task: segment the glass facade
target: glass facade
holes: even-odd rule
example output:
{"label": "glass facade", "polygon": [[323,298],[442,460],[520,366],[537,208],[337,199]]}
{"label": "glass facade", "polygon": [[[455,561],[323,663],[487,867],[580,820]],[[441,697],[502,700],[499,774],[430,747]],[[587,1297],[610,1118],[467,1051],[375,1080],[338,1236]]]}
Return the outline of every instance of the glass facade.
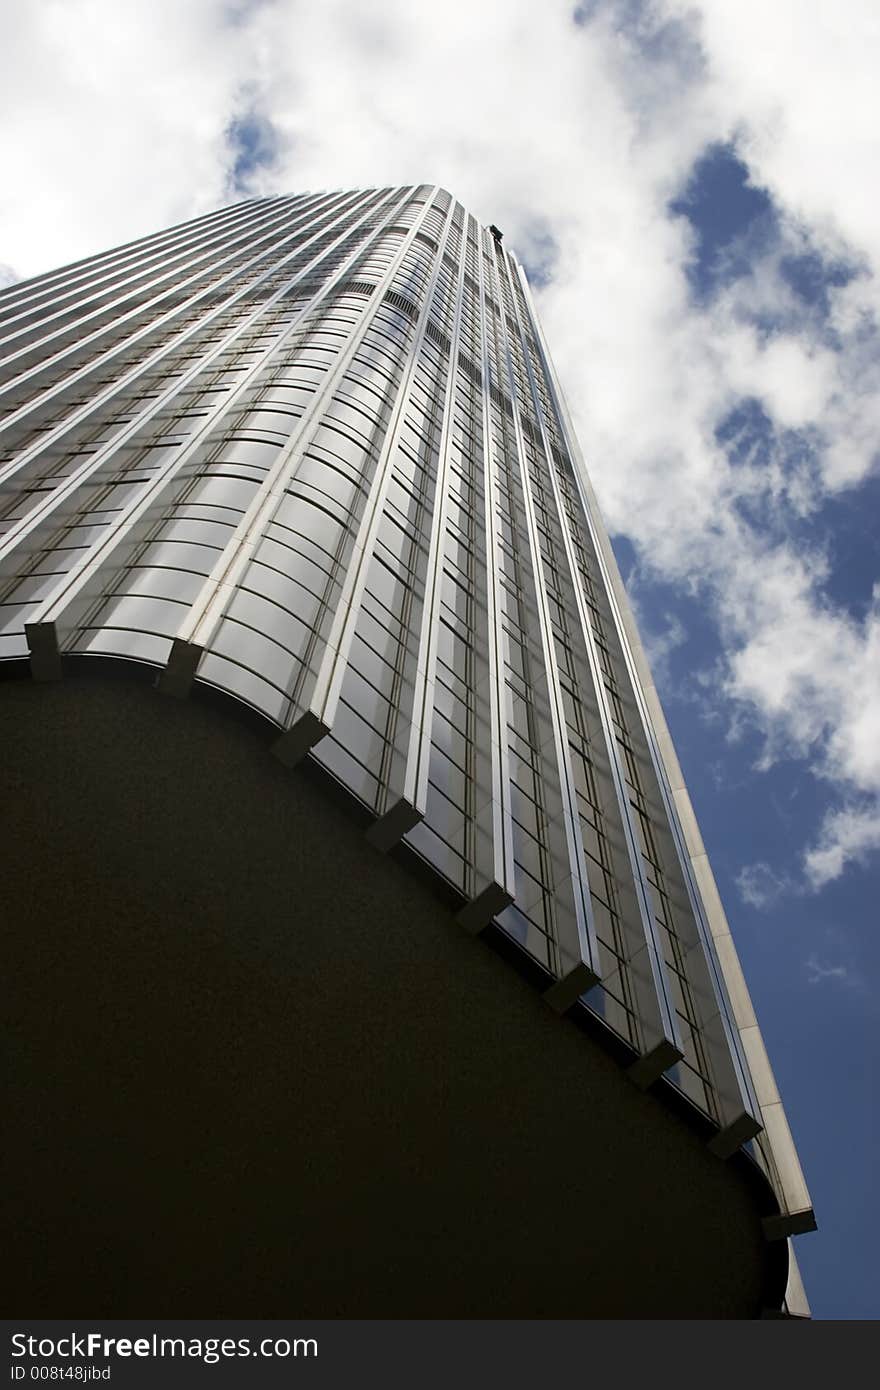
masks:
{"label": "glass facade", "polygon": [[61,679],[74,657],[136,662],[155,668],[160,689],[183,698],[197,682],[233,696],[276,726],[279,759],[315,761],[371,813],[370,839],[382,850],[404,841],[457,895],[465,928],[501,930],[534,964],[556,1011],[585,1010],[642,1087],[664,1080],[701,1113],[720,1157],[748,1143],[780,1199],[777,1237],[808,1228],[813,1215],[738,966],[636,635],[521,268],[496,229],[483,227],[446,191],[425,185],[249,201],[0,293],[0,504],[0,658],[42,680]]}

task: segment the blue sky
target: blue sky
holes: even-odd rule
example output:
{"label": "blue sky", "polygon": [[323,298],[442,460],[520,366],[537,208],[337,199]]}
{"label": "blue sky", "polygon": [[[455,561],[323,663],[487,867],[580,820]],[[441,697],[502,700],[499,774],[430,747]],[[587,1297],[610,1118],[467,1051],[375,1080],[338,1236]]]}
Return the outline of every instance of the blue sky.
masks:
{"label": "blue sky", "polygon": [[253,194],[437,180],[487,222],[497,223],[531,268],[541,315],[639,620],[813,1196],[821,1228],[797,1247],[816,1317],[878,1316],[873,1253],[880,1238],[877,1195],[878,897],[880,882],[880,226],[876,205],[876,71],[880,57],[880,13],[872,0],[737,0],[545,0],[449,0],[443,11],[398,0],[129,0],[34,0],[9,14],[0,62],[0,276],[26,276]]}
{"label": "blue sky", "polygon": [[[834,793],[806,757],[787,757],[762,768],[764,738],[759,724],[737,726],[712,677],[724,659],[723,639],[698,594],[685,596],[677,586],[641,576],[638,553],[624,536],[616,537],[616,552],[635,598],[647,644],[658,649],[661,696],[739,950],[810,1183],[821,1229],[797,1242],[798,1256],[815,1315],[826,1319],[880,1316],[875,1271],[878,1234],[876,1077],[880,1071],[880,1009],[876,987],[880,963],[877,911],[880,881],[876,862],[855,865],[817,892],[807,892],[798,868],[804,845],[813,839]],[[697,240],[686,274],[695,301],[710,302],[780,238],[778,211],[767,191],[751,186],[747,168],[731,145],[714,145],[702,155],[672,209],[688,218]],[[831,604],[862,618],[880,573],[880,480],[875,472],[858,490],[827,498],[805,517],[753,518],[756,528],[787,528],[795,543],[823,547],[829,561],[823,592]],[[853,278],[846,266],[803,251],[781,268],[807,313],[827,321],[830,292]],[[774,445],[772,424],[756,400],[747,398],[717,432],[731,454],[769,453]],[[781,322],[766,314],[762,331],[778,332]]]}

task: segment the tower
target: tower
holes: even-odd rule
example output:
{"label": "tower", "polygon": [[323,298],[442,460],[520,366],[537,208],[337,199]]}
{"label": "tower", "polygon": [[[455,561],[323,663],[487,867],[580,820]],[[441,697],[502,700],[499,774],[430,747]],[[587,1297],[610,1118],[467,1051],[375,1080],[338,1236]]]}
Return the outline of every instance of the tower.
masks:
{"label": "tower", "polygon": [[[376,1193],[335,1150],[320,1097],[332,1095],[361,1138],[381,1122],[343,1079],[347,1068],[383,1089],[385,1124],[400,1126],[410,1212],[442,1211],[442,1236],[428,1223],[418,1251],[366,1223],[362,1240],[372,1251],[351,1278],[324,1271],[313,1308],[390,1316],[409,1308],[411,1280],[438,1281],[434,1315],[463,1315],[453,1291],[463,1279],[471,1309],[503,1316],[709,1310],[731,1313],[785,1306],[786,1238],[813,1227],[811,1206],[674,752],[522,271],[498,228],[483,228],[444,190],[425,186],[262,199],[236,206],[2,292],[2,645],[17,816],[12,877],[18,917],[50,976],[65,908],[82,944],[117,923],[101,957],[139,962],[119,988],[130,991],[152,931],[151,981],[164,990],[178,950],[202,953],[234,1002],[229,970],[256,949],[262,973],[280,924],[294,956],[278,966],[299,1030],[294,1044],[280,1015],[266,1049],[305,1049],[289,1113],[308,1117],[296,1149],[303,1179],[332,1151],[337,1195],[357,1226]],[[524,1113],[516,1117],[517,1066],[493,1054],[493,1122],[504,1148],[524,1129],[534,1174],[466,1184],[467,1148],[447,1138],[490,1104],[488,1075],[421,1110],[408,1054],[434,1027],[433,1067],[464,1078],[466,1047],[496,1048],[514,1010],[529,1018]],[[583,1283],[584,1302],[546,1286],[554,1248],[524,1237],[521,1274],[487,1295],[508,1255],[462,1254],[461,1269],[438,1272],[495,1192],[499,1252],[520,1217],[522,1192],[558,1183],[602,1258],[567,1252],[563,1273]],[[670,1209],[634,1250],[634,1196],[642,1161],[660,1192],[687,1173]],[[218,1308],[219,1286],[202,1283],[193,1313],[256,1311],[266,1293],[253,1270]],[[624,1230],[631,1267],[659,1262],[657,1277],[611,1269],[610,1247]],[[448,1140],[452,1178],[412,1176]],[[302,1234],[314,1204],[333,1201],[320,1185],[290,1218]],[[281,1183],[257,1140],[254,1182]],[[715,1238],[727,1270],[715,1289],[705,1287]],[[224,1073],[246,1092],[252,1070],[227,1060]],[[161,1017],[178,1028],[187,1003],[164,1000]],[[123,1035],[123,1050],[149,1030],[148,1010]],[[167,1154],[160,1164],[175,1208],[181,1192]],[[375,1303],[362,1293],[366,1268],[379,1280]],[[108,1217],[107,1247],[118,1249],[118,1226]],[[107,1310],[121,1308],[93,1272]],[[389,1018],[374,1030],[383,986]],[[708,1211],[722,1232],[704,1243]],[[484,1009],[484,1032],[463,1020]]]}

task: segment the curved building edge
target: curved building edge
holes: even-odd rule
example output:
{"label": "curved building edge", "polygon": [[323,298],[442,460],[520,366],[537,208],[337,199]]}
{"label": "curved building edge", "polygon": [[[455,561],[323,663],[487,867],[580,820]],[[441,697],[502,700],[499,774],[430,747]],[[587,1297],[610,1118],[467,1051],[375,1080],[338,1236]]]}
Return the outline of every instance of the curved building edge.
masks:
{"label": "curved building edge", "polygon": [[[623,641],[628,647],[644,701],[647,732],[654,746],[672,802],[672,811],[681,830],[695,886],[708,923],[711,939],[760,1109],[764,1131],[753,1144],[780,1204],[780,1215],[764,1220],[768,1238],[786,1238],[817,1228],[812,1203],[718,889],[614,552],[585,463],[566,401],[536,312],[527,276],[520,265],[520,279],[533,310],[533,316],[568,437],[567,442],[578,471],[585,507],[589,514],[619,612]],[[809,1308],[793,1252],[790,1247],[790,1271],[786,1302],[796,1316],[809,1316]]]}

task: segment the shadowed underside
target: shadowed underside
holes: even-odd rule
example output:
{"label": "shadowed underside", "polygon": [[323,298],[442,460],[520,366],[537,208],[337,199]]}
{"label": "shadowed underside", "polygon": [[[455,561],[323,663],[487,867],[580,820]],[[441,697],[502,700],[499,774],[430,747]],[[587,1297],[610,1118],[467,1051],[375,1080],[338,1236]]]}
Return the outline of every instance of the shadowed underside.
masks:
{"label": "shadowed underside", "polygon": [[709,1154],[701,1137],[654,1095],[638,1092],[605,1052],[547,1005],[485,942],[465,934],[428,883],[367,845],[360,826],[311,768],[284,770],[250,728],[204,703],[168,701],[146,685],[73,679],[54,686],[11,681],[0,688],[4,740],[6,952],[13,1027],[6,1172],[8,1309],[29,1316],[696,1316],[751,1317],[782,1300],[786,1268],[785,1242],[765,1243],[759,1221],[771,1201],[762,1177],[742,1155],[725,1164]]}

